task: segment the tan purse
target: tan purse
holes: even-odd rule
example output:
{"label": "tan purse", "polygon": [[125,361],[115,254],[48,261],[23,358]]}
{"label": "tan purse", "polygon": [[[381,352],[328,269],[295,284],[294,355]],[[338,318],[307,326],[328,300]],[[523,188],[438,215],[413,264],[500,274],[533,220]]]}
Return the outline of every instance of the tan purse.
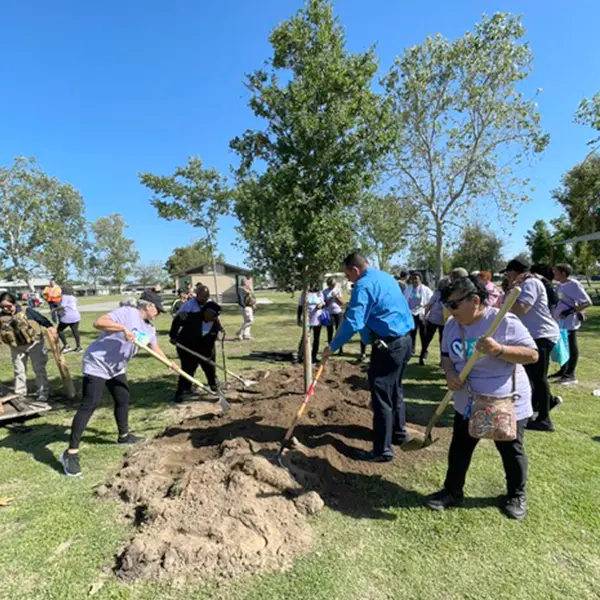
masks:
{"label": "tan purse", "polygon": [[[501,442],[515,440],[517,436],[517,422],[515,402],[520,396],[516,392],[516,364],[512,376],[512,391],[510,396],[502,397],[495,397],[487,395],[473,393],[469,384],[468,389],[470,396],[468,414],[469,421],[468,430],[471,437],[478,439],[490,439]],[[462,345],[464,358],[467,359],[464,331],[461,326]]]}

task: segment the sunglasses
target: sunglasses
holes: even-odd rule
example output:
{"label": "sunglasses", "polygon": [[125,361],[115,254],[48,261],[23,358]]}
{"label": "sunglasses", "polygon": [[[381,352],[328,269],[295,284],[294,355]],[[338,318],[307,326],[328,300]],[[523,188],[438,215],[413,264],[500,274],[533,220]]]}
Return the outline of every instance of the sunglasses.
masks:
{"label": "sunglasses", "polygon": [[443,303],[445,307],[451,310],[455,310],[459,307],[462,302],[473,296],[473,292],[470,292],[458,299],[449,301]]}

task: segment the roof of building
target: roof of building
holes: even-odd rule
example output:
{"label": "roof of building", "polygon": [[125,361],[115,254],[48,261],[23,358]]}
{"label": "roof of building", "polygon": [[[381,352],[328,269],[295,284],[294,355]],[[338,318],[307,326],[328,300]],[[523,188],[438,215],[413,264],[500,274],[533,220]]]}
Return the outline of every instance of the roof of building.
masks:
{"label": "roof of building", "polygon": [[[22,287],[27,288],[28,286],[27,282],[23,280],[0,280],[0,288],[20,288]],[[46,286],[50,283],[48,279],[38,278],[34,278],[30,281],[34,287],[39,287]]]}

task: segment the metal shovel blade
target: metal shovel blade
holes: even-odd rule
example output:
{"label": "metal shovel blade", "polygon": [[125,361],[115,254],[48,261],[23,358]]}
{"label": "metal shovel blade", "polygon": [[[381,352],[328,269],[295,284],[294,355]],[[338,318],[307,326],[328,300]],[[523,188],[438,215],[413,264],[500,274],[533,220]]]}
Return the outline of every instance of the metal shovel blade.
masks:
{"label": "metal shovel blade", "polygon": [[438,440],[433,440],[431,436],[427,437],[414,437],[405,444],[401,446],[401,450],[409,452],[414,451],[421,450],[431,445]]}
{"label": "metal shovel blade", "polygon": [[228,403],[223,395],[219,395],[219,405],[223,414],[225,414],[229,411],[230,407],[230,404]]}

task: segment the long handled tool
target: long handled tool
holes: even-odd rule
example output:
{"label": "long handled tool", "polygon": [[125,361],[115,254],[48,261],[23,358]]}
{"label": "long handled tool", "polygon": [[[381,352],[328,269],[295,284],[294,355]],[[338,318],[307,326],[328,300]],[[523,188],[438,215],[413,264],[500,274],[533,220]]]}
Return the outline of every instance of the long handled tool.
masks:
{"label": "long handled tool", "polygon": [[[405,451],[411,451],[423,449],[437,441],[432,439],[432,430],[438,422],[452,399],[454,391],[448,390],[428,423],[425,433],[423,438],[415,437],[401,447]],[[496,317],[483,337],[492,337],[505,316],[510,310],[521,293],[520,287],[515,287],[507,297],[503,305],[497,314]],[[464,382],[480,356],[479,352],[475,350],[459,374],[460,382]]]}
{"label": "long handled tool", "polygon": [[[178,367],[174,366],[172,362],[158,354],[146,345],[140,342],[136,339],[134,339],[133,343],[140,348],[142,348],[155,358],[189,381],[207,394],[213,396],[215,395],[212,390],[201,383]],[[227,413],[230,407],[229,404],[224,397],[222,393],[218,393],[219,404],[223,413]]]}
{"label": "long handled tool", "polygon": [[285,434],[276,458],[281,467],[281,457],[285,448],[292,436],[293,432],[305,409],[309,401],[313,394],[318,381],[324,369],[324,365],[321,364],[305,395],[304,399]]}
{"label": "long handled tool", "polygon": [[[227,379],[228,373],[226,360],[225,345],[225,341],[226,333],[224,329],[223,329],[221,338],[220,343],[221,341],[221,346],[223,366],[225,384],[227,387],[228,383]],[[244,385],[245,387],[245,382]]]}
{"label": "long handled tool", "polygon": [[52,334],[47,330],[45,330],[45,338],[54,358],[64,385],[66,394],[69,399],[74,399],[76,394],[74,385],[71,377],[70,372],[63,355],[61,353],[56,340],[56,336]]}
{"label": "long handled tool", "polygon": [[[177,343],[176,346],[181,349],[188,353],[213,366],[220,369],[225,372],[225,375],[229,374],[235,379],[241,382],[243,386],[247,388],[258,384],[258,382],[253,380],[247,380],[223,367],[222,367],[208,358],[190,349],[179,343]],[[223,355],[224,358],[224,352]]]}

